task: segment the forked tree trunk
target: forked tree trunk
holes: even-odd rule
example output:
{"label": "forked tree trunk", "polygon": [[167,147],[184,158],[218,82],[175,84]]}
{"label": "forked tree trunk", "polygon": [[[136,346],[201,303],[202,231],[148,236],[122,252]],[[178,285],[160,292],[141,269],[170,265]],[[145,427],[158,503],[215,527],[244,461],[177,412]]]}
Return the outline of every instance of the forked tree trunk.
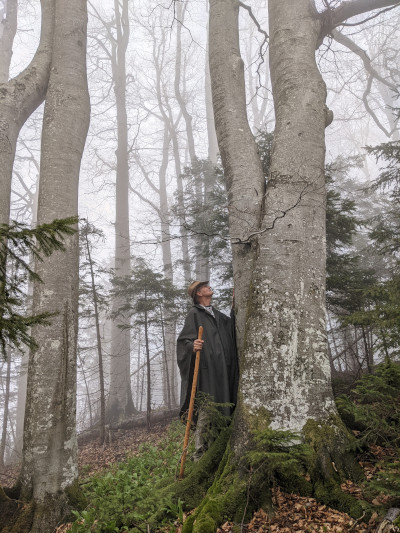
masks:
{"label": "forked tree trunk", "polygon": [[241,390],[243,400],[241,411],[255,413],[261,408],[269,410],[272,428],[301,430],[308,419],[326,419],[335,410],[330,381],[330,367],[327,353],[325,315],[325,186],[324,163],[325,154],[324,131],[326,123],[326,88],[315,62],[315,50],[322,24],[310,0],[302,0],[295,2],[270,0],[269,5],[270,41],[270,67],[276,122],[270,169],[260,233],[257,237],[258,251],[249,297],[252,311],[246,325],[246,343],[243,354],[246,363],[242,373]]}
{"label": "forked tree trunk", "polygon": [[[238,332],[241,363],[240,402],[237,415],[238,423],[250,422],[249,417],[263,412],[273,428],[301,430],[308,419],[326,418],[334,409],[326,344],[325,317],[325,230],[324,133],[326,118],[325,104],[326,88],[315,63],[315,48],[322,25],[308,0],[269,2],[270,32],[270,60],[276,119],[275,138],[271,158],[270,176],[265,194],[260,160],[248,125],[244,104],[243,64],[239,54],[237,22],[238,2],[211,0],[211,24],[225,23],[224,40],[211,26],[210,59],[217,132],[223,163],[227,176],[235,287],[238,287]],[[222,87],[232,87],[231,105],[222,91]],[[223,52],[227,58],[225,70],[220,65]],[[227,122],[234,117],[237,124]],[[247,218],[245,225],[240,215]]]}
{"label": "forked tree trunk", "polygon": [[[20,478],[21,498],[35,502],[32,532],[52,532],[68,506],[66,492],[77,480],[76,405],[76,359],[78,312],[78,234],[65,238],[65,252],[57,252],[34,267],[44,282],[34,286],[33,313],[50,312],[56,313],[49,326],[37,326],[32,333],[40,347],[30,355],[28,377],[27,404],[25,418],[23,457],[23,466]],[[55,4],[55,30],[53,44],[52,65],[43,123],[38,210],[38,224],[49,223],[55,218],[78,216],[78,184],[81,159],[89,122],[89,102],[86,73],[86,31],[87,19],[86,2],[82,0],[71,0],[67,3],[57,0]]]}

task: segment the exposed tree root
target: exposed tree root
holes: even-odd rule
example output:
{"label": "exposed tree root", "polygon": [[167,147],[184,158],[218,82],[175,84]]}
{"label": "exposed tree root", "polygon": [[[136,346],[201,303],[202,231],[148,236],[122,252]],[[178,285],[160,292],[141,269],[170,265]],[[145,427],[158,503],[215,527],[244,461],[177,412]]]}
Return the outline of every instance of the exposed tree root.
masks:
{"label": "exposed tree root", "polygon": [[165,510],[171,502],[183,501],[185,509],[192,509],[196,508],[206,495],[212,483],[214,478],[218,473],[231,433],[231,428],[225,428],[221,432],[216,440],[204,456],[196,463],[187,464],[187,476],[181,481],[170,482],[166,481],[167,485],[156,490],[153,497],[145,501],[145,507],[154,507],[156,503],[159,504],[155,507],[160,508],[160,502],[162,502],[164,509],[158,511],[147,521],[150,528],[156,527],[165,518],[166,512]]}
{"label": "exposed tree root", "polygon": [[54,495],[47,495],[42,502],[34,501],[25,502],[19,499],[20,488],[18,484],[14,488],[4,490],[0,487],[0,501],[1,505],[0,522],[0,533],[52,533],[63,519],[69,514],[71,509],[83,508],[84,503],[82,499],[82,494],[76,481],[72,486],[67,489],[65,493]]}
{"label": "exposed tree root", "polygon": [[362,472],[349,448],[352,438],[340,420],[335,418],[325,422],[308,421],[304,428],[304,444],[288,444],[293,435],[283,432],[260,432],[261,438],[255,437],[250,445],[251,449],[238,459],[228,444],[212,485],[196,510],[184,523],[182,533],[214,533],[223,521],[228,520],[235,522],[239,526],[248,521],[254,511],[261,507],[272,512],[272,487],[278,484],[285,492],[294,492],[304,496],[314,496],[321,502],[349,514],[356,519],[366,512],[365,505],[350,495],[341,491],[340,484],[343,479],[360,479]]}

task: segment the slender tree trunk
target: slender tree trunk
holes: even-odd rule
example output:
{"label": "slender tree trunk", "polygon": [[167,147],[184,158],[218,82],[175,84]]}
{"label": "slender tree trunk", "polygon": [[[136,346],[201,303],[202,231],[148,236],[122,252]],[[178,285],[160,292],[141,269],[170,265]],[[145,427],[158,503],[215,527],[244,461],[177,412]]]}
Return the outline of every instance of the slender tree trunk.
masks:
{"label": "slender tree trunk", "polygon": [[[245,104],[246,99],[242,60],[240,55],[237,23],[239,5],[237,1],[225,0],[219,1],[211,0],[210,5],[210,39],[209,43],[210,53],[209,58],[213,105],[218,143],[227,184],[229,207],[229,221],[232,244],[235,290],[235,299],[237,307],[236,320],[240,353],[242,353],[242,347],[245,331],[246,309],[249,290],[257,248],[256,242],[248,241],[248,235],[257,231],[260,225],[265,185],[261,162],[258,156],[256,144],[248,124]],[[246,244],[239,244],[242,239]],[[219,31],[224,27],[224,32]]]}
{"label": "slender tree trunk", "polygon": [[[189,152],[190,162],[194,175],[199,172],[199,166],[198,159],[196,154],[193,127],[193,120],[187,108],[186,102],[180,88],[182,67],[182,55],[181,32],[182,27],[186,10],[187,2],[177,5],[176,17],[178,22],[177,27],[177,41],[176,52],[175,75],[174,83],[175,95],[177,101],[185,122],[188,152]],[[196,250],[194,261],[195,269],[194,275],[196,279],[205,280],[205,276],[209,273],[209,258],[200,253],[202,246],[202,236],[198,235],[194,237]],[[195,179],[195,190],[196,200],[200,205],[204,205],[204,192],[199,179]]]}
{"label": "slender tree trunk", "polygon": [[5,3],[4,13],[2,13],[2,19],[0,25],[0,84],[8,82],[9,77],[9,72],[12,55],[12,50],[14,39],[17,29],[18,0],[3,0]]}
{"label": "slender tree trunk", "polygon": [[[167,192],[166,175],[168,163],[170,136],[166,123],[164,129],[163,153],[162,162],[159,171],[160,216],[163,266],[164,276],[173,284],[173,276],[171,246],[170,235],[170,218]],[[165,311],[164,315],[167,321],[167,325],[165,334],[166,340],[166,357],[167,365],[164,372],[163,379],[163,390],[164,404],[172,400],[174,407],[176,404],[175,392],[176,362],[176,332],[175,321],[171,315],[171,312]],[[168,400],[168,396],[173,392],[173,397]]]}
{"label": "slender tree trunk", "polygon": [[[117,139],[116,200],[115,245],[115,276],[121,278],[130,275],[131,266],[130,257],[129,202],[128,130],[126,104],[126,51],[129,40],[130,29],[129,31],[128,1],[124,0],[122,6],[115,0],[114,4],[116,17],[117,38],[112,51],[112,66],[117,115]],[[112,310],[116,315],[112,323],[111,357],[110,390],[107,411],[107,419],[114,422],[119,419],[128,418],[136,411],[133,403],[130,379],[130,320],[118,311],[127,303],[123,296],[113,298]]]}
{"label": "slender tree trunk", "polygon": [[79,364],[81,365],[82,373],[86,391],[86,402],[84,411],[86,411],[86,406],[88,407],[89,415],[89,422],[91,428],[93,425],[92,405],[90,397],[90,391],[88,382],[85,371],[84,362],[80,356],[79,351],[78,349],[78,356]]}
{"label": "slender tree trunk", "polygon": [[18,391],[17,402],[16,427],[16,438],[14,444],[12,462],[19,462],[22,456],[23,434],[25,407],[27,383],[27,375],[29,355],[28,351],[24,350],[22,354],[21,361],[19,367],[17,382],[17,387]]}
{"label": "slender tree trunk", "polygon": [[218,150],[218,143],[216,134],[212,99],[210,75],[209,54],[209,29],[207,23],[207,41],[205,65],[205,95],[206,117],[207,128],[208,148],[208,158],[214,166],[217,164]]}
{"label": "slender tree trunk", "polygon": [[54,0],[41,0],[42,9],[41,36],[39,46],[35,55],[28,67],[20,74],[8,82],[0,84],[0,167],[1,171],[0,188],[0,223],[9,223],[11,186],[12,175],[17,139],[20,131],[27,119],[42,102],[46,93],[50,70],[51,49],[54,27]]}
{"label": "slender tree trunk", "polygon": [[[151,428],[151,380],[150,357],[149,341],[148,328],[148,321],[147,310],[145,310],[144,315],[145,342],[146,354],[147,379],[147,395],[146,410],[147,428],[149,432]],[[145,296],[146,299],[146,293]]]}
{"label": "slender tree trunk", "polygon": [[[169,116],[166,112],[162,97],[163,92],[162,87],[162,61],[160,58],[160,48],[157,50],[154,40],[153,47],[153,58],[156,71],[156,84],[158,107],[164,123],[163,148],[161,163],[158,174],[159,181],[158,185],[160,226],[161,232],[161,244],[164,276],[173,284],[174,278],[171,249],[171,223],[166,180],[169,161],[169,146],[172,139],[178,157],[175,161],[175,168],[179,167],[179,153],[176,129],[179,118],[175,124],[170,109],[168,106]],[[166,355],[168,368],[163,366],[163,400],[166,405],[168,402],[168,390],[173,393],[172,400],[174,407],[176,404],[175,387],[177,369],[176,358],[176,322],[170,312],[166,310],[165,315],[168,324],[166,328]],[[188,245],[183,231],[183,249]],[[167,373],[170,377],[170,385],[168,385]]]}
{"label": "slender tree trunk", "polygon": [[143,367],[141,384],[140,401],[140,412],[142,412],[143,404],[144,391],[145,373],[145,367]]}
{"label": "slender tree trunk", "polygon": [[368,342],[368,330],[367,332],[364,326],[362,326],[362,335],[364,347],[365,355],[365,359],[368,373],[371,374],[373,370],[373,359],[372,346],[371,348]]}
{"label": "slender tree trunk", "polygon": [[[23,466],[20,481],[23,500],[33,499],[36,504],[31,532],[52,532],[67,507],[65,490],[77,480],[76,405],[76,349],[77,345],[79,258],[78,234],[65,238],[65,251],[56,253],[35,265],[43,283],[34,286],[33,313],[40,313],[44,311],[56,313],[50,326],[39,326],[34,329],[33,334],[40,348],[30,354],[24,435]],[[89,122],[89,102],[86,73],[86,36],[87,14],[85,0],[71,0],[67,3],[55,0],[55,28],[53,44],[52,65],[46,102],[43,126],[38,211],[38,223],[49,223],[55,218],[78,216],[78,184],[81,159]]]}
{"label": "slender tree trunk", "polygon": [[95,281],[89,241],[87,232],[86,231],[85,236],[86,251],[90,268],[91,286],[94,310],[95,325],[96,329],[97,350],[98,356],[99,376],[100,398],[100,434],[99,434],[101,443],[104,443],[105,439],[105,396],[104,375],[103,358],[100,325],[98,303],[98,296]]}
{"label": "slender tree trunk", "polygon": [[[18,374],[17,385],[18,392],[17,401],[16,428],[16,438],[14,442],[14,446],[12,460],[16,462],[20,462],[22,455],[23,437],[23,433],[25,410],[27,386],[27,377],[29,357],[29,353],[27,349],[22,350],[22,356]],[[38,185],[35,191],[32,195],[31,199],[32,205],[32,226],[37,225],[37,217]],[[31,313],[32,311],[33,282],[29,280],[27,293],[28,295],[28,312]],[[35,159],[35,166],[39,172],[40,171],[38,162]],[[31,264],[33,264],[32,254],[29,259]]]}
{"label": "slender tree trunk", "polygon": [[7,437],[7,429],[9,414],[10,389],[11,377],[11,351],[9,348],[7,351],[6,374],[6,388],[4,398],[3,422],[2,427],[2,432],[0,444],[0,469],[5,466],[5,453]]}
{"label": "slender tree trunk", "polygon": [[161,319],[162,341],[163,363],[164,373],[165,377],[163,386],[164,390],[164,403],[168,406],[168,410],[172,408],[171,393],[170,377],[169,372],[169,366],[166,338],[164,323],[164,315],[163,310],[161,305],[160,309]]}
{"label": "slender tree trunk", "polygon": [[[137,376],[136,397],[136,405],[139,406],[140,402],[140,371],[141,367],[140,363],[141,359],[141,345],[140,332],[140,328],[138,328],[138,354],[137,371],[136,369]],[[139,408],[140,412],[141,408]]]}

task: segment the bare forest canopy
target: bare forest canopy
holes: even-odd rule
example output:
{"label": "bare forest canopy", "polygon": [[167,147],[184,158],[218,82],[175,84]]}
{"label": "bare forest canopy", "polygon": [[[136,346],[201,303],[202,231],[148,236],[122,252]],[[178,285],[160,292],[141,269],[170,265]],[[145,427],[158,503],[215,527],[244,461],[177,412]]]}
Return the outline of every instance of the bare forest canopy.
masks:
{"label": "bare forest canopy", "polygon": [[[103,443],[112,428],[137,421],[149,429],[161,418],[178,415],[181,382],[176,362],[176,340],[191,304],[186,289],[193,280],[211,280],[214,306],[229,315],[235,288],[236,334],[240,369],[239,396],[226,462],[232,473],[251,448],[255,430],[290,431],[316,442],[313,423],[330,424],[341,460],[329,449],[331,463],[346,471],[344,428],[339,421],[334,395],[347,391],[359,377],[374,374],[376,365],[398,361],[400,352],[399,190],[400,178],[400,5],[393,0],[248,0],[101,0],[0,0],[0,471],[10,465],[23,464],[15,488],[21,501],[37,503],[29,518],[33,532],[57,523],[72,506],[65,490],[77,485],[77,435],[93,434]],[[199,518],[211,532],[219,520],[200,510]],[[341,402],[341,416],[353,409]],[[335,475],[331,469],[323,473],[325,480]]]}

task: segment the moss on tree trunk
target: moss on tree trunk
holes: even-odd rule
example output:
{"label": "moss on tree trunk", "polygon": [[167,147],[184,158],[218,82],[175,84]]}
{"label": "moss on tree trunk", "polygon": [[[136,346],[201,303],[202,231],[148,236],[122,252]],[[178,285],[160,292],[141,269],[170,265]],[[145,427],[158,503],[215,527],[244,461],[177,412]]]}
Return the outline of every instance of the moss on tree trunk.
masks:
{"label": "moss on tree trunk", "polygon": [[[323,422],[309,420],[304,427],[302,439],[294,439],[293,433],[268,430],[263,432],[255,432],[245,451],[242,447],[240,458],[235,454],[229,442],[209,490],[193,514],[185,522],[181,533],[214,533],[220,524],[227,520],[232,521],[238,526],[249,521],[253,512],[260,508],[273,512],[272,488],[278,484],[283,491],[297,493],[303,496],[313,496],[320,502],[347,513],[354,518],[360,517],[366,509],[364,505],[353,497],[341,491],[340,484],[344,479],[358,480],[362,477],[362,472],[350,448],[353,439],[338,416]],[[266,439],[269,443],[269,450],[265,445]],[[303,444],[298,443],[303,439]]]}
{"label": "moss on tree trunk", "polygon": [[56,495],[48,495],[41,501],[33,501],[35,500],[24,501],[20,499],[21,485],[17,484],[11,488],[4,489],[0,487],[0,502],[1,506],[0,521],[0,531],[3,533],[38,533],[53,532],[56,526],[70,513],[71,509],[83,509],[87,503],[77,481],[75,481],[71,486],[66,489],[64,493]]}

